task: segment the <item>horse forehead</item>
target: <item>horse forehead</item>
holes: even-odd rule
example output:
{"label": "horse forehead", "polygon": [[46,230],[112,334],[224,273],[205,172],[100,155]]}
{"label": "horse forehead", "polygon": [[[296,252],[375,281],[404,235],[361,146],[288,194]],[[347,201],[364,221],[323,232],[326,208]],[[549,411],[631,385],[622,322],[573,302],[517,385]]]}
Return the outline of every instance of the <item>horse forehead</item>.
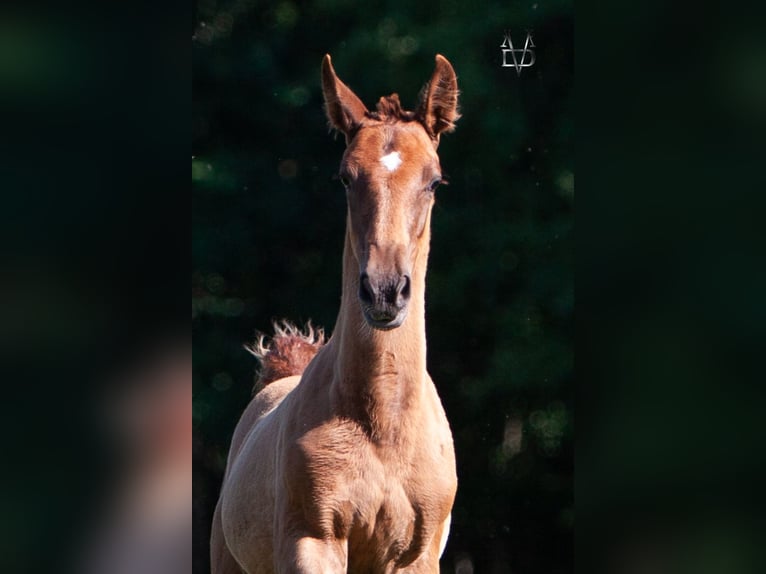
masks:
{"label": "horse forehead", "polygon": [[401,125],[384,125],[369,129],[361,130],[353,155],[356,162],[369,169],[380,168],[385,172],[392,173],[413,164],[420,165],[438,160],[434,148],[424,130],[418,126],[407,124]]}

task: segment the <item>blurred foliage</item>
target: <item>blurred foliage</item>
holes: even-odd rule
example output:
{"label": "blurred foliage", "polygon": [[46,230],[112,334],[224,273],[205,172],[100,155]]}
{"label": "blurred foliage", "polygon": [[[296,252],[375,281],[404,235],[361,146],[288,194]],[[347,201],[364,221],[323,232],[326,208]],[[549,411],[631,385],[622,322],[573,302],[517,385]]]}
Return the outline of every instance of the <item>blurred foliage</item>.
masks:
{"label": "blurred foliage", "polygon": [[[431,74],[435,53],[444,53],[458,72],[463,116],[455,133],[444,136],[439,152],[449,185],[437,191],[427,292],[428,364],[451,423],[457,449],[459,487],[450,539],[442,563],[444,572],[464,571],[469,562],[476,572],[555,573],[572,571],[573,475],[573,322],[572,217],[574,197],[573,54],[573,10],[571,1],[515,3],[407,2],[399,0],[358,5],[344,0],[256,3],[252,0],[200,0],[196,7],[193,49],[192,246],[192,313],[194,342],[195,522],[195,572],[208,572],[207,543],[210,523],[232,431],[250,397],[255,361],[241,348],[259,330],[269,331],[273,319],[311,320],[332,330],[339,303],[346,200],[335,178],[344,140],[327,132],[318,73],[322,56],[331,52],[337,73],[371,107],[380,96],[398,91],[406,108],[414,108],[419,89]],[[518,43],[530,29],[536,45],[536,64],[518,76],[513,68],[502,68],[501,42],[507,29]]]}

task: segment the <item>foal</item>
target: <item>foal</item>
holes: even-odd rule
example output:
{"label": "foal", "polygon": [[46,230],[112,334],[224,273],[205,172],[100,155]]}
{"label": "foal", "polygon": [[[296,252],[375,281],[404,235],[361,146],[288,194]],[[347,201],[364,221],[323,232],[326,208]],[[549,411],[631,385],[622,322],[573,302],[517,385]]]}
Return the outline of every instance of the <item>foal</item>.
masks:
{"label": "foal", "polygon": [[373,112],[337,77],[328,54],[322,62],[322,85],[329,123],[345,135],[347,147],[340,165],[340,179],[346,190],[348,209],[344,252],[342,301],[334,335],[324,346],[322,334],[303,334],[293,327],[279,328],[269,347],[258,346],[264,389],[254,397],[235,430],[220,498],[215,512],[211,542],[212,574],[247,574],[436,573],[446,541],[457,482],[453,443],[447,419],[426,367],[424,292],[434,190],[442,179],[436,150],[441,133],[453,130],[457,117],[457,79],[447,59],[437,54],[435,69],[415,112],[402,110],[397,94],[381,98]]}

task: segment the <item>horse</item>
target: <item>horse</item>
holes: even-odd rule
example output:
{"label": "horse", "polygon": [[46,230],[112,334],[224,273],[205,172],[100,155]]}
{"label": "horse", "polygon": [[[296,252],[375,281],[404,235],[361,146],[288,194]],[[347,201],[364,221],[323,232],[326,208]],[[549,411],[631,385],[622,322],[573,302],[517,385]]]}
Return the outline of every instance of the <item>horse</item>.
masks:
{"label": "horse", "polygon": [[434,72],[422,90],[416,111],[403,110],[397,93],[380,98],[373,112],[337,77],[329,54],[322,60],[321,77],[326,114],[331,127],[345,136],[346,144],[338,175],[347,196],[346,233],[343,253],[342,298],[334,333],[327,342],[322,331],[278,324],[270,343],[261,338],[252,350],[261,361],[260,390],[248,405],[235,429],[213,522],[211,540],[212,574],[436,573],[446,543],[457,485],[456,463],[452,435],[441,401],[426,369],[425,284],[432,207],[442,176],[437,149],[442,134],[454,130],[459,115],[457,77],[450,62],[436,54]]}

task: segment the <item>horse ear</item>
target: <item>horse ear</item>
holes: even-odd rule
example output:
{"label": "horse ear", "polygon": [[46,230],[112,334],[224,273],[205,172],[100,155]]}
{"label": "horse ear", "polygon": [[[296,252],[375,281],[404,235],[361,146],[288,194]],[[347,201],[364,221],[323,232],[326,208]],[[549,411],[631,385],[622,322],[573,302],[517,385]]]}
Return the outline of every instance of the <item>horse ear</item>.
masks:
{"label": "horse ear", "polygon": [[322,63],[322,85],[326,112],[331,127],[343,132],[348,140],[350,135],[361,122],[368,110],[358,97],[338,78],[332,65],[330,55],[326,54]]}
{"label": "horse ear", "polygon": [[435,68],[430,80],[424,87],[421,93],[421,101],[417,112],[418,118],[425,127],[431,137],[438,141],[439,135],[443,132],[452,132],[455,128],[455,123],[460,116],[458,112],[458,93],[457,79],[454,69],[448,60],[438,53],[435,58]]}

